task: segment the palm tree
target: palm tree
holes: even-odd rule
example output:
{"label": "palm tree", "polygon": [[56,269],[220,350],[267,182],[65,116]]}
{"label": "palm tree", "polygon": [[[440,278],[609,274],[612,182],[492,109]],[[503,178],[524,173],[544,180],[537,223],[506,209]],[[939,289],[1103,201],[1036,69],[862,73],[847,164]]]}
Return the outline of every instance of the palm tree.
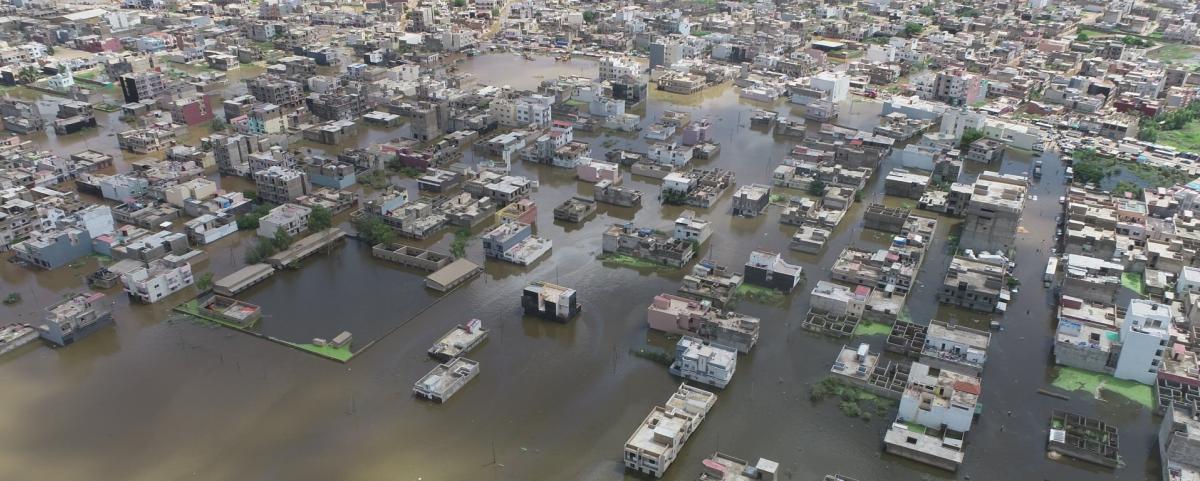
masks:
{"label": "palm tree", "polygon": [[25,66],[18,71],[18,79],[19,83],[27,84],[36,81],[40,76],[39,70],[33,66]]}

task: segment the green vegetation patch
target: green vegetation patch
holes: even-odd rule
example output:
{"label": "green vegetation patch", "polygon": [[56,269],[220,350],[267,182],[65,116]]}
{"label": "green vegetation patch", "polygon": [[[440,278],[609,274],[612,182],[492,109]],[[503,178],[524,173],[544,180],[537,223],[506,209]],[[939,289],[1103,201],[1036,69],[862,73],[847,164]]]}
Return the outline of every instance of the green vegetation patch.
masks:
{"label": "green vegetation patch", "polygon": [[1059,367],[1052,383],[1055,387],[1070,391],[1075,391],[1079,390],[1089,392],[1099,398],[1101,390],[1116,394],[1149,408],[1153,406],[1153,396],[1151,387],[1133,381],[1118,379],[1112,376],[1070,367]]}
{"label": "green vegetation patch", "polygon": [[458,258],[462,258],[465,254],[466,248],[471,238],[471,232],[469,228],[464,227],[457,230],[454,234],[454,239],[452,240],[450,248],[451,254]]}
{"label": "green vegetation patch", "polygon": [[1142,274],[1134,272],[1123,272],[1121,278],[1121,282],[1123,286],[1141,295],[1145,295],[1145,292]]}
{"label": "green vegetation patch", "polygon": [[602,262],[605,264],[638,269],[652,269],[677,270],[673,266],[656,263],[652,261],[621,254],[613,254],[607,255],[601,258]]}
{"label": "green vegetation patch", "polygon": [[1159,132],[1157,138],[1158,143],[1170,146],[1183,151],[1200,151],[1200,122],[1192,121],[1179,130],[1164,130]]}
{"label": "green vegetation patch", "polygon": [[775,289],[752,285],[744,283],[737,288],[735,294],[738,299],[745,299],[754,302],[767,305],[776,306],[784,304],[788,297],[783,293]]}
{"label": "green vegetation patch", "polygon": [[1155,50],[1148,52],[1147,56],[1153,59],[1168,62],[1175,62],[1191,64],[1195,64],[1200,63],[1200,48],[1187,45],[1177,44],[1165,44]]}
{"label": "green vegetation patch", "polygon": [[[272,337],[265,337],[272,341],[329,359],[341,362],[347,362],[353,358],[355,354],[351,349],[349,345],[340,347],[326,346],[320,346],[310,343],[295,343]],[[253,325],[244,327],[206,314],[200,307],[197,298],[176,306],[173,310],[193,317],[199,320],[253,334],[258,334],[251,331]]]}
{"label": "green vegetation patch", "polygon": [[852,385],[834,377],[827,377],[810,388],[810,399],[814,404],[829,398],[837,398],[839,409],[845,415],[869,420],[875,415],[881,416],[886,414],[897,406],[897,402],[872,393],[863,388]]}
{"label": "green vegetation patch", "polygon": [[630,349],[630,354],[640,358],[646,359],[669,367],[674,361],[674,356],[670,353],[663,351],[663,350],[650,347],[642,347],[644,348]]}
{"label": "green vegetation patch", "polygon": [[317,355],[323,357],[341,362],[346,362],[353,358],[354,354],[348,345],[340,347],[326,346],[320,346],[309,343],[293,343],[285,341],[279,341],[301,350],[309,352]]}
{"label": "green vegetation patch", "polygon": [[226,327],[241,331],[245,331],[253,326],[244,327],[235,323],[229,322],[219,318],[207,315],[200,307],[197,299],[193,299],[175,307],[173,310],[185,314]]}
{"label": "green vegetation patch", "polygon": [[913,422],[904,422],[905,428],[911,432],[920,434],[924,434],[927,428],[923,425]]}
{"label": "green vegetation patch", "polygon": [[853,334],[857,336],[890,335],[893,326],[886,324],[867,321],[860,321],[856,326]]}

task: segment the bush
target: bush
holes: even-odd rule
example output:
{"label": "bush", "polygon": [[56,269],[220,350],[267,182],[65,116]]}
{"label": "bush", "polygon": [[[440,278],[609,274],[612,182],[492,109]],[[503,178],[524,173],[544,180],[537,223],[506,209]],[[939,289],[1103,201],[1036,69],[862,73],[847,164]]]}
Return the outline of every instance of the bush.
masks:
{"label": "bush", "polygon": [[196,283],[197,288],[201,291],[208,291],[212,287],[214,275],[210,272],[206,272],[200,276]]}
{"label": "bush", "polygon": [[920,34],[923,30],[924,26],[918,23],[909,22],[904,25],[904,35],[910,38]]}
{"label": "bush", "polygon": [[394,242],[396,235],[394,230],[379,218],[371,215],[364,215],[352,221],[352,224],[361,237],[367,240],[371,245],[382,244],[390,244]]}
{"label": "bush", "polygon": [[332,212],[327,208],[320,205],[313,207],[309,217],[309,227],[311,231],[316,232],[330,228],[332,225]]}
{"label": "bush", "polygon": [[960,143],[960,149],[965,151],[972,143],[984,137],[985,135],[983,131],[975,128],[968,128],[964,130]]}
{"label": "bush", "polygon": [[294,237],[282,228],[277,228],[271,240],[271,242],[276,251],[281,251],[289,248],[294,242]]}
{"label": "bush", "polygon": [[236,222],[239,230],[254,230],[258,228],[260,224],[259,222],[260,218],[269,214],[272,207],[270,204],[263,203],[256,206],[249,212],[237,218]]}
{"label": "bush", "polygon": [[248,249],[245,254],[245,261],[249,264],[257,264],[276,253],[275,245],[272,239],[264,238],[259,238],[255,246]]}
{"label": "bush", "polygon": [[471,236],[471,232],[470,229],[464,227],[459,229],[455,232],[453,241],[451,243],[451,254],[457,258],[462,258],[465,254],[465,250]]}
{"label": "bush", "polygon": [[811,182],[808,186],[807,191],[810,195],[817,196],[822,196],[825,192],[827,188],[826,184],[818,179]]}

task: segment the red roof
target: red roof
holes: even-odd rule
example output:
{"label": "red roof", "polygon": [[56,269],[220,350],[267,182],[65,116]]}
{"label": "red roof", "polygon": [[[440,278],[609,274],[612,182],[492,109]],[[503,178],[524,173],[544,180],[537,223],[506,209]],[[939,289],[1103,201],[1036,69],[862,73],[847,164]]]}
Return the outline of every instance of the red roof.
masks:
{"label": "red roof", "polygon": [[981,388],[979,385],[970,383],[963,381],[958,381],[953,385],[954,391],[960,391],[969,393],[973,394],[977,396],[981,394]]}

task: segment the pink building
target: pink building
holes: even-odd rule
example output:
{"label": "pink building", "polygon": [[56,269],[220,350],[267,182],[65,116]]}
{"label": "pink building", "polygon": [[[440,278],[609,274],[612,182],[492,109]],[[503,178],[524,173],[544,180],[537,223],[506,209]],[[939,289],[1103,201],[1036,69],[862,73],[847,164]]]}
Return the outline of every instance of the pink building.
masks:
{"label": "pink building", "polygon": [[523,198],[506,206],[497,212],[498,222],[503,223],[509,221],[515,221],[520,223],[532,225],[536,223],[537,213],[537,206],[531,199]]}
{"label": "pink building", "polygon": [[191,126],[209,122],[215,117],[211,107],[209,96],[205,95],[181,99],[173,101],[171,107],[172,118],[176,123],[180,123]]}
{"label": "pink building", "polygon": [[757,341],[759,333],[759,319],[732,312],[723,312],[712,307],[708,301],[698,301],[670,294],[664,293],[655,297],[652,303],[647,309],[647,322],[651,329],[669,333],[693,336],[745,353],[749,351]]}
{"label": "pink building", "polygon": [[618,164],[595,160],[580,163],[576,168],[578,178],[582,181],[591,183],[595,183],[604,180],[608,180],[614,184],[619,183],[621,179]]}

